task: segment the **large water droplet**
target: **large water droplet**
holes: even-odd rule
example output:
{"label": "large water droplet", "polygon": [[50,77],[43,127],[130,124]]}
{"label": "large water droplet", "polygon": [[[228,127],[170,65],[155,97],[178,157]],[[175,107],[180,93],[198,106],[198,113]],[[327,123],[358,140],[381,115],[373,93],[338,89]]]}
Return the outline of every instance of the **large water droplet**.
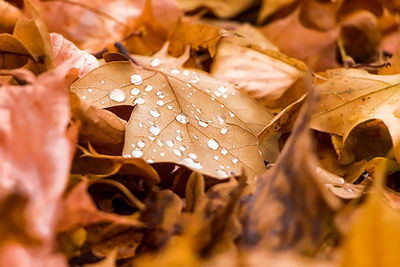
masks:
{"label": "large water droplet", "polygon": [[145,102],[144,98],[140,97],[138,98],[132,103],[137,104],[144,104]]}
{"label": "large water droplet", "polygon": [[176,140],[180,142],[184,140],[183,139],[179,134],[177,137],[176,135]]}
{"label": "large water droplet", "polygon": [[143,156],[143,151],[138,149],[137,149],[133,151],[132,152],[132,156],[136,158],[139,158]]}
{"label": "large water droplet", "polygon": [[173,107],[170,105],[169,104],[167,108],[169,109],[167,110],[172,110]]}
{"label": "large water droplet", "polygon": [[224,135],[228,132],[228,129],[226,128],[222,128],[220,131],[221,134]]}
{"label": "large water droplet", "polygon": [[186,115],[182,113],[180,113],[176,115],[176,120],[181,123],[183,124],[187,124],[188,120]]}
{"label": "large water droplet", "polygon": [[227,93],[227,88],[222,86],[217,89],[219,92],[224,94]]}
{"label": "large water droplet", "polygon": [[220,169],[219,168],[216,172],[217,175],[222,177],[226,177],[227,175],[226,171],[224,171]]}
{"label": "large water droplet", "polygon": [[222,124],[225,122],[223,118],[221,118],[223,117],[219,115],[218,114],[217,119],[221,125]]}
{"label": "large water droplet", "polygon": [[141,91],[137,88],[132,88],[134,89],[131,89],[130,93],[135,96],[139,94],[140,92]]}
{"label": "large water droplet", "polygon": [[181,151],[177,149],[174,149],[173,151],[175,155],[181,157],[182,155]]}
{"label": "large water droplet", "polygon": [[159,139],[158,138],[157,143],[161,148],[163,145],[163,144],[161,140]]}
{"label": "large water droplet", "polygon": [[110,90],[109,97],[110,99],[117,102],[123,102],[126,98],[124,91],[123,91],[120,89],[116,88],[111,91]]}
{"label": "large water droplet", "polygon": [[164,106],[165,104],[166,103],[162,100],[158,100],[157,102],[156,100],[156,104],[159,106]]}
{"label": "large water droplet", "polygon": [[147,92],[148,92],[152,91],[153,87],[152,85],[147,85],[144,90]]}
{"label": "large water droplet", "polygon": [[150,115],[156,118],[160,117],[161,114],[160,113],[157,109],[152,109],[154,110],[150,110],[149,113]]}
{"label": "large water droplet", "polygon": [[194,160],[198,159],[197,158],[197,155],[193,154],[195,153],[190,153],[188,154],[189,158],[190,158]]}
{"label": "large water droplet", "polygon": [[141,140],[140,139],[137,143],[138,147],[143,148],[145,147],[145,142]]}
{"label": "large water droplet", "polygon": [[166,146],[173,147],[174,146],[174,142],[171,140],[167,140],[164,142],[168,145]]}
{"label": "large water droplet", "polygon": [[233,158],[232,161],[233,164],[237,164],[239,161],[239,159],[237,158]]}
{"label": "large water droplet", "polygon": [[159,135],[160,131],[159,127],[157,126],[150,126],[148,129],[150,133],[156,136]]}
{"label": "large water droplet", "polygon": [[201,169],[204,167],[199,163],[194,162],[192,158],[186,158],[179,162],[182,164],[195,169]]}
{"label": "large water droplet", "polygon": [[214,150],[218,149],[219,145],[218,141],[215,140],[215,139],[211,139],[207,141],[207,146],[212,149]]}
{"label": "large water droplet", "polygon": [[158,67],[161,63],[159,59],[157,58],[155,58],[151,61],[150,66],[153,67]]}
{"label": "large water droplet", "polygon": [[84,100],[88,97],[85,96],[80,97]]}
{"label": "large water droplet", "polygon": [[228,154],[228,150],[225,148],[224,147],[221,151],[221,154],[224,155]]}
{"label": "large water droplet", "polygon": [[180,74],[180,71],[177,69],[172,69],[171,68],[170,73],[174,75]]}
{"label": "large water droplet", "polygon": [[199,120],[198,123],[199,126],[203,127],[207,127],[208,125],[209,124],[201,120]]}
{"label": "large water droplet", "polygon": [[136,85],[138,85],[142,84],[143,80],[142,82],[142,78],[141,75],[135,74],[134,74],[130,76],[130,82]]}

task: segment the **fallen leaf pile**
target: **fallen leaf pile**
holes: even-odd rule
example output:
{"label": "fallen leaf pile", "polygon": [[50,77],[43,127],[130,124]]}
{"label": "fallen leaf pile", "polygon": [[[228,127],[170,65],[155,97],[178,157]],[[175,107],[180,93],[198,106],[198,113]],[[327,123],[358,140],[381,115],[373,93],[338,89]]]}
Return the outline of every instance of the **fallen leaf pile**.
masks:
{"label": "fallen leaf pile", "polygon": [[396,1],[246,0],[146,0],[134,1],[120,0],[72,1],[38,0],[0,1],[0,165],[0,266],[84,266],[89,267],[140,266],[396,266],[400,265],[400,81],[400,6]]}

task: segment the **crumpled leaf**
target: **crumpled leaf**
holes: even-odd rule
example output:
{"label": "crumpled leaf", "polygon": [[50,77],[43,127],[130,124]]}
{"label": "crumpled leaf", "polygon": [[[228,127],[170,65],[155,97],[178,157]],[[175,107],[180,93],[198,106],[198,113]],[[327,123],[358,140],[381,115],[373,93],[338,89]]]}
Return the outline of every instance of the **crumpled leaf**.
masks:
{"label": "crumpled leaf", "polygon": [[[304,253],[314,253],[323,239],[325,229],[324,225],[331,211],[339,206],[337,200],[322,186],[317,167],[317,161],[311,149],[312,145],[308,127],[311,114],[317,99],[316,94],[311,91],[306,102],[303,107],[291,135],[285,145],[276,163],[273,167],[269,170],[258,180],[256,192],[251,197],[242,218],[244,225],[244,244],[254,247],[258,245],[280,250],[292,249]],[[307,88],[311,86],[310,77],[308,77]]]}
{"label": "crumpled leaf", "polygon": [[166,48],[150,58],[137,56],[134,58],[144,66],[150,66],[142,69],[134,66],[128,62],[114,62],[104,65],[85,76],[71,86],[71,90],[97,107],[107,107],[124,104],[137,104],[127,125],[123,154],[135,157],[142,157],[151,162],[173,162],[185,165],[208,176],[226,178],[231,171],[240,173],[243,168],[251,178],[264,170],[264,165],[258,151],[258,143],[257,136],[262,129],[270,120],[272,116],[269,112],[243,93],[226,84],[222,84],[199,70],[181,69],[180,65],[187,57],[176,59],[166,56]]}
{"label": "crumpled leaf", "polygon": [[253,0],[228,0],[230,1],[222,0],[178,0],[179,5],[181,9],[185,11],[189,11],[194,10],[200,7],[204,7],[208,8],[217,16],[221,18],[230,18],[235,16],[246,9],[251,6]]}
{"label": "crumpled leaf", "polygon": [[397,160],[400,161],[400,130],[398,121],[399,111],[397,107],[397,102],[400,97],[398,85],[400,81],[400,75],[374,75],[359,69],[338,69],[327,71],[328,79],[320,86],[321,94],[321,98],[318,109],[311,122],[311,127],[320,131],[332,133],[343,136],[343,145],[354,128],[362,123],[372,120],[379,120],[383,122],[387,128],[391,136],[393,142],[394,152]]}
{"label": "crumpled leaf", "polygon": [[280,97],[284,92],[288,88],[298,79],[302,76],[306,68],[303,62],[286,56],[284,54],[270,50],[262,50],[250,45],[246,44],[245,40],[241,40],[237,38],[229,38],[225,38],[219,43],[216,56],[211,67],[210,74],[217,79],[228,82],[235,85],[249,94],[259,101],[272,100]]}

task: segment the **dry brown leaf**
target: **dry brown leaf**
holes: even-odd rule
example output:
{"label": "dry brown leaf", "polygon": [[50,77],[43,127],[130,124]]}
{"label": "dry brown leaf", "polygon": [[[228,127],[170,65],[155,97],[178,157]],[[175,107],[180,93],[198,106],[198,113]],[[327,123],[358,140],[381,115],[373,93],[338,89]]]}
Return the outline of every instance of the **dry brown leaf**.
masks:
{"label": "dry brown leaf", "polygon": [[209,8],[215,15],[221,18],[228,18],[233,17],[250,7],[254,0],[227,0],[229,1],[223,0],[177,0],[181,9],[185,11],[191,11],[203,7]]}
{"label": "dry brown leaf", "polygon": [[110,111],[98,108],[82,100],[75,94],[71,93],[70,97],[71,101],[71,114],[73,121],[80,121],[80,142],[85,144],[89,142],[97,148],[100,152],[102,148],[109,152],[109,154],[115,154],[117,155],[121,153],[123,147],[126,121],[123,120]]}
{"label": "dry brown leaf", "polygon": [[79,158],[74,161],[71,172],[77,174],[85,175],[90,178],[95,178],[93,179],[108,177],[115,174],[124,175],[134,175],[135,178],[142,179],[148,185],[153,185],[160,182],[160,177],[154,168],[142,159],[132,158],[126,158],[119,156],[102,155],[95,152],[93,153],[79,146],[80,151],[75,156]]}
{"label": "dry brown leaf", "polygon": [[358,11],[352,13],[341,22],[340,28],[340,32],[338,37],[345,52],[348,55],[356,62],[366,63],[373,62],[378,58],[378,46],[380,45],[381,35],[378,26],[378,21],[374,14],[367,11]]}
{"label": "dry brown leaf", "polygon": [[336,62],[336,56],[335,52],[336,46],[335,42],[338,34],[338,30],[337,28],[324,32],[318,31],[304,27],[299,20],[300,8],[298,8],[287,17],[275,21],[265,26],[262,30],[268,38],[272,42],[286,54],[299,59],[305,61],[310,69],[316,71],[339,66]]}
{"label": "dry brown leaf", "polygon": [[142,223],[136,219],[130,218],[127,216],[122,216],[103,212],[99,210],[87,191],[88,185],[87,179],[84,179],[76,185],[61,202],[60,209],[60,216],[57,225],[57,230],[61,232],[73,229],[78,226],[85,226],[96,223],[105,222],[112,222],[137,227],[143,227]]}
{"label": "dry brown leaf", "polygon": [[178,57],[183,55],[187,46],[195,50],[208,50],[211,57],[215,57],[214,56],[216,52],[216,47],[222,36],[226,31],[222,29],[208,24],[192,23],[181,18],[170,32],[168,39],[170,43],[168,51],[172,56]]}
{"label": "dry brown leaf", "polygon": [[14,30],[14,35],[18,37],[25,44],[32,54],[40,55],[44,57],[43,59],[46,71],[54,67],[53,57],[52,50],[49,33],[41,12],[39,8],[30,0],[24,0],[25,6],[32,19],[31,21],[21,19],[17,24]]}
{"label": "dry brown leaf", "polygon": [[[315,253],[324,236],[324,224],[330,213],[338,204],[337,200],[323,187],[319,176],[317,160],[311,149],[312,147],[311,138],[308,127],[313,108],[317,100],[315,93],[311,91],[306,102],[303,106],[290,137],[278,158],[277,163],[260,178],[257,185],[257,190],[248,203],[247,210],[243,215],[244,227],[244,243],[250,246],[265,246],[276,249],[286,250],[290,248],[305,253]],[[310,77],[308,77],[307,87],[311,86]]]}
{"label": "dry brown leaf", "polygon": [[12,33],[15,25],[18,20],[22,15],[22,14],[21,10],[4,0],[0,0],[0,14],[2,14],[0,21],[0,33],[6,32],[8,33]]}
{"label": "dry brown leaf", "polygon": [[253,48],[243,40],[237,38],[227,37],[219,43],[216,56],[213,61],[210,72],[212,76],[219,80],[225,81],[235,85],[249,94],[259,101],[270,101],[279,97],[298,79],[303,75],[306,68],[303,62],[286,56],[280,52],[269,50],[262,50]]}
{"label": "dry brown leaf", "polygon": [[15,37],[6,33],[2,33],[4,34],[0,34],[0,69],[10,69],[19,68],[25,65],[32,56],[22,42]]}
{"label": "dry brown leaf", "polygon": [[274,13],[282,8],[286,7],[295,2],[295,0],[262,0],[262,4],[258,15],[257,22],[261,23],[267,18]]}
{"label": "dry brown leaf", "polygon": [[181,69],[180,65],[187,57],[176,59],[166,56],[166,48],[151,58],[135,56],[135,59],[148,68],[142,69],[134,66],[128,62],[114,62],[104,65],[85,76],[71,86],[71,90],[94,105],[103,108],[116,105],[137,104],[128,123],[123,154],[135,157],[142,157],[151,162],[173,162],[185,165],[208,176],[226,178],[230,172],[240,173],[244,169],[251,178],[264,170],[264,165],[259,153],[257,136],[262,129],[270,120],[272,116],[269,112],[243,93],[226,84],[220,83],[199,70]]}
{"label": "dry brown leaf", "polygon": [[[146,0],[142,13],[138,18],[132,19],[128,24],[133,26],[125,28],[124,37],[124,44],[130,53],[146,55],[150,55],[159,50],[167,40],[170,29],[175,23],[180,15],[180,12],[175,5],[173,1],[167,0],[163,1],[164,5],[160,7],[153,4],[162,2],[156,1]],[[163,21],[159,20],[167,16],[171,17],[172,21]],[[156,12],[157,8],[160,8],[164,14],[157,14]],[[141,34],[131,34],[139,31]],[[169,15],[166,15],[168,11]]]}
{"label": "dry brown leaf", "polygon": [[197,209],[205,194],[204,176],[201,174],[197,172],[192,172],[192,173],[189,178],[186,185],[185,198],[185,210],[189,212],[193,212]]}

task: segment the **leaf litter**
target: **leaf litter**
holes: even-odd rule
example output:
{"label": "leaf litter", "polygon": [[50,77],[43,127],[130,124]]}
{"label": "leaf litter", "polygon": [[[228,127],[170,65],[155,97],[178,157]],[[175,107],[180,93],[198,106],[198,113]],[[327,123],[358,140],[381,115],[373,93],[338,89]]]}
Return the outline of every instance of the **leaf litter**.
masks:
{"label": "leaf litter", "polygon": [[187,0],[137,1],[25,1],[21,3],[1,0],[0,11],[7,15],[0,18],[0,203],[1,224],[0,266],[260,266],[398,266],[399,172],[398,48],[398,7],[389,1],[365,3],[361,1],[191,1]]}

